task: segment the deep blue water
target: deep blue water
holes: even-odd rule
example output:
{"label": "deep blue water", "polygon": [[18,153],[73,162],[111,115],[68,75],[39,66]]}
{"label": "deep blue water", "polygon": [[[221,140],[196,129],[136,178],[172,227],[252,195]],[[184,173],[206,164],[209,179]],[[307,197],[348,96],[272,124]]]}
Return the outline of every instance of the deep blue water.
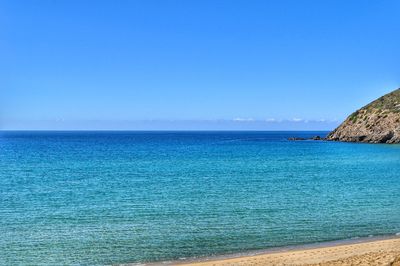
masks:
{"label": "deep blue water", "polygon": [[173,260],[177,259],[239,252],[283,246],[374,235],[394,234],[400,231],[400,145],[379,145],[310,141],[289,142],[285,138],[292,136],[326,135],[326,132],[0,132],[0,264],[86,265]]}

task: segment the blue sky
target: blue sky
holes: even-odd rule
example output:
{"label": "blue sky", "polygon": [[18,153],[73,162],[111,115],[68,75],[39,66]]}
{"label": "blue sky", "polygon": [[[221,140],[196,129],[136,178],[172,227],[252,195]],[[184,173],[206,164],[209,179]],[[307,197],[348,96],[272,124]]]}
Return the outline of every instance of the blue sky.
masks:
{"label": "blue sky", "polygon": [[332,129],[351,112],[372,100],[400,86],[400,21],[398,17],[400,1],[218,1],[72,1],[4,1],[0,1],[0,128],[5,129],[271,129],[297,130],[302,129]]}

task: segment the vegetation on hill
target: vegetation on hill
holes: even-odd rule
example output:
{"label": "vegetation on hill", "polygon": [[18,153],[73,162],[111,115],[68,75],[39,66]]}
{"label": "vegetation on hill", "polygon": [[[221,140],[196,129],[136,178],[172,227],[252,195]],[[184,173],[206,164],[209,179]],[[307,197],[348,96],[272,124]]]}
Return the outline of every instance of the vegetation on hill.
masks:
{"label": "vegetation on hill", "polygon": [[327,139],[337,141],[367,142],[376,143],[400,143],[400,88],[394,91],[381,97],[353,113],[336,129],[328,135]]}

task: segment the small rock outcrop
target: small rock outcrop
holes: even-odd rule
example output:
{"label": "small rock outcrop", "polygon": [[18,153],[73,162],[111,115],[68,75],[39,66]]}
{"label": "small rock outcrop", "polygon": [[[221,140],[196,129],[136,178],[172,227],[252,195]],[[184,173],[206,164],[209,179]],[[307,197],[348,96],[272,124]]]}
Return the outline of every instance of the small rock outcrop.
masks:
{"label": "small rock outcrop", "polygon": [[297,137],[289,137],[288,140],[291,141],[298,141],[313,140],[324,140],[326,139],[319,136],[314,136],[309,138]]}
{"label": "small rock outcrop", "polygon": [[290,141],[301,141],[306,140],[306,138],[296,137],[291,137],[287,139]]}
{"label": "small rock outcrop", "polygon": [[322,138],[319,136],[315,136],[310,139],[312,140],[324,140],[324,138]]}
{"label": "small rock outcrop", "polygon": [[377,143],[400,143],[400,89],[398,89],[385,95],[362,108],[352,114],[337,128],[328,135],[326,139],[332,141],[356,142]]}

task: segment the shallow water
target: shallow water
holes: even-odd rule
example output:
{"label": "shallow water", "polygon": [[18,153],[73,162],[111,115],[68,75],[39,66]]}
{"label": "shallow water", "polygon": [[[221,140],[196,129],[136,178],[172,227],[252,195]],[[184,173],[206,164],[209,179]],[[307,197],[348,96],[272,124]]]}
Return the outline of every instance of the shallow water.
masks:
{"label": "shallow water", "polygon": [[394,234],[400,231],[400,146],[310,141],[288,142],[286,138],[292,136],[326,135],[326,132],[0,132],[0,264],[84,265],[173,260],[185,258],[240,252],[275,247],[376,235]]}

